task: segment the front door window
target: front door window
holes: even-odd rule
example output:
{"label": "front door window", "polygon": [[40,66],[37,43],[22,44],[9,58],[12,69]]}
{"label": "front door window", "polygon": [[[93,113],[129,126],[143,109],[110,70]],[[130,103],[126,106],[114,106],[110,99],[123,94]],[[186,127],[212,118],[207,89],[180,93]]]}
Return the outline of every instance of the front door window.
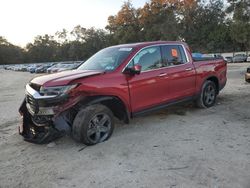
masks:
{"label": "front door window", "polygon": [[132,61],[133,65],[141,65],[142,67],[142,71],[146,71],[155,69],[162,68],[163,67],[161,55],[160,47],[156,46],[157,47],[151,47],[144,49],[137,54]]}

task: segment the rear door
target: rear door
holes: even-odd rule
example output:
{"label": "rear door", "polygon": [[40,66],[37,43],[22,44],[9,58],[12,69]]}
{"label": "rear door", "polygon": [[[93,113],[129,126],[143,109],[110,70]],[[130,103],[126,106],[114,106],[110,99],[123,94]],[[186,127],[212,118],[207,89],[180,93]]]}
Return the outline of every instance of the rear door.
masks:
{"label": "rear door", "polygon": [[165,95],[165,101],[172,101],[178,99],[186,98],[187,97],[192,96],[195,94],[196,78],[196,72],[194,67],[192,61],[188,59],[187,53],[185,50],[184,46],[180,45],[164,45],[163,47],[162,45],[162,50],[163,62],[166,62],[168,68],[166,70],[167,77],[165,77],[165,82],[168,83],[167,95]]}

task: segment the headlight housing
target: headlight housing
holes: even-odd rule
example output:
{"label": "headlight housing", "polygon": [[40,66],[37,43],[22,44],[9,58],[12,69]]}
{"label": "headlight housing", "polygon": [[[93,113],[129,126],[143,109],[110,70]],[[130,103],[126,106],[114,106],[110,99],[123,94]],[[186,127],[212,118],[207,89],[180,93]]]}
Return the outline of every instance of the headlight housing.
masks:
{"label": "headlight housing", "polygon": [[70,91],[78,86],[78,84],[73,84],[75,85],[58,86],[54,87],[43,87],[43,85],[40,89],[40,92],[39,93],[43,96],[57,95],[56,96],[63,94],[66,94],[70,92]]}

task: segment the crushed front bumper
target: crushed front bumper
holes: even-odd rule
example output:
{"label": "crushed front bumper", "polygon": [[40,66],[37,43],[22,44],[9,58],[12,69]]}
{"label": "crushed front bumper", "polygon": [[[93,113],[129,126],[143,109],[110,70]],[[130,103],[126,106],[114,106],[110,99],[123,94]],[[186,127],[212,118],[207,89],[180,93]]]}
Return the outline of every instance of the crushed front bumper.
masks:
{"label": "crushed front bumper", "polygon": [[26,106],[26,101],[24,100],[19,110],[19,111],[22,116],[23,121],[22,122],[19,126],[19,134],[23,136],[25,141],[26,141],[39,144],[45,144],[50,142],[56,139],[61,137],[66,134],[66,129],[64,130],[57,129],[51,117],[51,121],[47,122],[45,123],[47,124],[42,124],[39,126],[37,126],[39,125],[34,123],[34,120],[32,120],[33,117],[29,112]]}
{"label": "crushed front bumper", "polygon": [[58,97],[54,96],[53,97],[49,96],[42,96],[35,90],[28,85],[26,87],[26,96],[19,109],[19,112],[22,116],[23,120],[19,127],[19,134],[23,136],[25,141],[40,144],[45,144],[63,136],[71,131],[71,127],[67,118],[66,115],[67,112],[61,109],[60,104],[64,104],[67,99],[67,95]]}

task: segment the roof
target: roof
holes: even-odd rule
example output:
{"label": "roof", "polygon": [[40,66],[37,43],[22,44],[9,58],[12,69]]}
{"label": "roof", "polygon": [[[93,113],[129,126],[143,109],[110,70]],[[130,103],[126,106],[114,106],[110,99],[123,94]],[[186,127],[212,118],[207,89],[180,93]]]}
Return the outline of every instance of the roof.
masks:
{"label": "roof", "polygon": [[150,42],[143,42],[133,43],[127,44],[123,44],[112,46],[111,47],[129,48],[141,48],[143,47],[152,45],[165,44],[171,43],[172,44],[182,44],[186,46],[186,44],[180,41],[154,41]]}

